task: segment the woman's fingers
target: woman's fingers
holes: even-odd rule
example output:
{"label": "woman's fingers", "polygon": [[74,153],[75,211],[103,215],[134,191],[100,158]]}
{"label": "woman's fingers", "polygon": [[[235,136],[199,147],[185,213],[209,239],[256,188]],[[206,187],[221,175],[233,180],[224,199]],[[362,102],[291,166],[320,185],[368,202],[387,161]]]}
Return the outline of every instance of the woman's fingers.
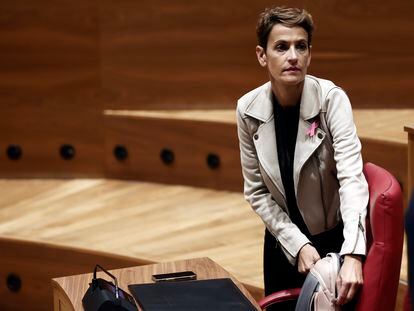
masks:
{"label": "woman's fingers", "polygon": [[316,249],[310,244],[307,244],[303,246],[299,252],[298,265],[298,271],[301,273],[308,273],[309,271],[312,267],[320,258],[320,257]]}
{"label": "woman's fingers", "polygon": [[342,305],[350,301],[354,296],[360,287],[363,283],[362,270],[362,265],[361,258],[358,256],[347,255],[341,268],[337,278],[336,284],[338,292],[338,295],[336,303],[339,305]]}

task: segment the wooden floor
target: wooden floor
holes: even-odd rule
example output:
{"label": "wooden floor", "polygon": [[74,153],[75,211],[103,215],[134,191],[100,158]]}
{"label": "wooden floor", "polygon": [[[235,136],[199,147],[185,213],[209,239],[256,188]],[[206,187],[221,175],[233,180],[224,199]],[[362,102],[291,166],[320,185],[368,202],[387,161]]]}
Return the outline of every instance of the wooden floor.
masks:
{"label": "wooden floor", "polygon": [[223,192],[198,188],[128,181],[75,179],[76,180],[0,180],[0,235],[55,243],[116,253],[156,261],[165,261],[206,256],[216,261],[241,281],[259,287],[263,286],[261,265],[263,226],[260,220],[253,212],[240,193]]}
{"label": "wooden floor", "polygon": [[[0,235],[31,240],[50,242],[70,246],[115,253],[155,261],[166,261],[207,256],[216,261],[243,283],[263,288],[262,269],[262,243],[264,226],[251,209],[240,193],[224,192],[199,188],[128,181],[98,179],[44,180],[0,180]],[[407,279],[405,250],[401,272],[401,280]]]}

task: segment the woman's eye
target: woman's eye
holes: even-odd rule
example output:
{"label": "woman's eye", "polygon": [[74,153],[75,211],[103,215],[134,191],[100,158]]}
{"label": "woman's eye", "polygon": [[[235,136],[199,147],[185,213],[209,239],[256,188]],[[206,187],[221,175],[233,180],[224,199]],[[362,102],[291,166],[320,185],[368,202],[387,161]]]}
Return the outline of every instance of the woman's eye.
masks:
{"label": "woman's eye", "polygon": [[288,50],[288,48],[287,44],[286,44],[280,43],[282,44],[277,44],[276,46],[276,50],[280,52],[282,52]]}
{"label": "woman's eye", "polygon": [[303,52],[307,50],[307,45],[305,43],[301,43],[297,45],[296,44],[296,49],[299,51]]}

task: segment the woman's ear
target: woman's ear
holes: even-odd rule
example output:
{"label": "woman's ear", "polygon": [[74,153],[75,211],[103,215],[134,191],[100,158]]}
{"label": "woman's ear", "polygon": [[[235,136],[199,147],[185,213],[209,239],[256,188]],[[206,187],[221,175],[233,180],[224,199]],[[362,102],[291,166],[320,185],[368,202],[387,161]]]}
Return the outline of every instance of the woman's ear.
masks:
{"label": "woman's ear", "polygon": [[256,53],[259,64],[263,67],[266,67],[267,65],[267,59],[265,51],[262,46],[257,45],[256,48]]}

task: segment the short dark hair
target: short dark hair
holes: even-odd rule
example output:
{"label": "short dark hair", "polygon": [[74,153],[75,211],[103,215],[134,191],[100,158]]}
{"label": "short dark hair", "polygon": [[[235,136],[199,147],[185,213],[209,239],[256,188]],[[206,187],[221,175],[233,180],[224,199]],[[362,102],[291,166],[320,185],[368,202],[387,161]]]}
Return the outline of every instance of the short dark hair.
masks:
{"label": "short dark hair", "polygon": [[298,26],[303,28],[307,32],[308,36],[308,44],[310,47],[312,38],[312,33],[314,28],[313,21],[312,17],[306,10],[297,8],[291,8],[282,6],[280,7],[276,7],[266,8],[259,16],[256,29],[258,43],[262,48],[266,49],[269,35],[274,25],[281,24],[287,27],[294,27]]}

